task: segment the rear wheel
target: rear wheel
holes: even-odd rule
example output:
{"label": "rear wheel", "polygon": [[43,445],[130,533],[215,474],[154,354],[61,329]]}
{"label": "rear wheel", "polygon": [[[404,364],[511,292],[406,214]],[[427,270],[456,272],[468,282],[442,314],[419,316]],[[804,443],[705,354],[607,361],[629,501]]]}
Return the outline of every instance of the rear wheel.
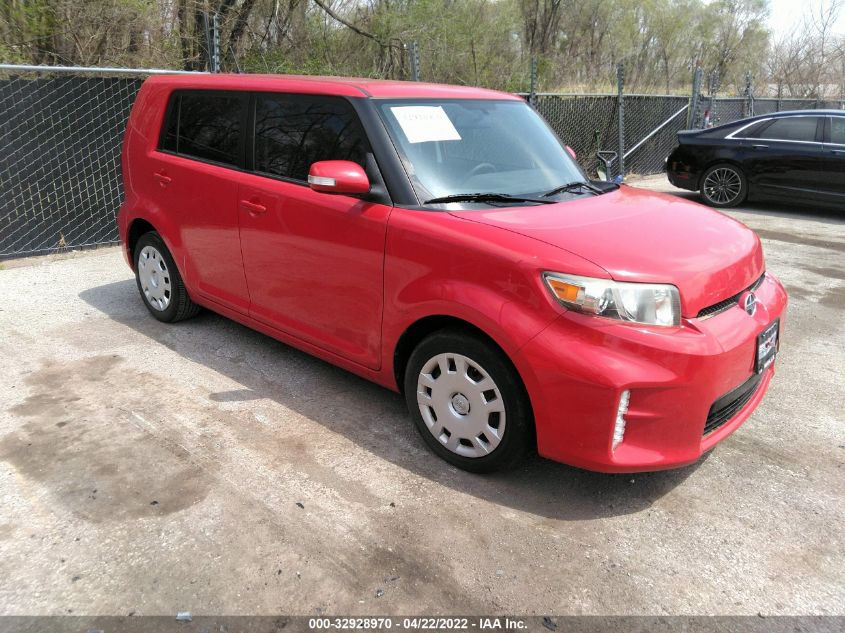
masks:
{"label": "rear wheel", "polygon": [[195,316],[201,308],[190,299],[172,256],[158,233],[153,231],[141,235],[134,248],[136,280],[139,291],[146,307],[155,318],[164,322],[175,322]]}
{"label": "rear wheel", "polygon": [[719,208],[727,208],[734,207],[742,203],[747,197],[747,181],[741,169],[731,164],[717,164],[707,169],[703,175],[701,181],[700,192],[707,204]]}
{"label": "rear wheel", "polygon": [[419,432],[432,450],[451,464],[472,472],[490,472],[513,467],[525,454],[533,437],[533,419],[528,398],[516,369],[498,347],[477,335],[457,330],[442,330],[424,339],[413,352],[406,367],[404,388],[407,404]]}

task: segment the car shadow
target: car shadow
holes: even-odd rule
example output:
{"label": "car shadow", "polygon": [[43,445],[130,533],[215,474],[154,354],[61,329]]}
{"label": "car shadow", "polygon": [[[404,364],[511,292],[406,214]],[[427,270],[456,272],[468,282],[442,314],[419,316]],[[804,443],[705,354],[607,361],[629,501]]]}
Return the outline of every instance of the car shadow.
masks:
{"label": "car shadow", "polygon": [[[141,302],[133,279],[87,289],[78,295],[89,305],[115,321],[151,339],[155,345],[164,345],[191,361],[204,365],[237,383],[237,389],[208,394],[210,402],[252,401],[267,398],[343,436],[371,453],[441,485],[517,510],[557,520],[588,520],[629,514],[644,510],[681,483],[697,469],[707,456],[690,466],[670,471],[621,475],[593,473],[533,456],[515,470],[483,476],[470,474],[450,466],[428,451],[409,418],[402,396],[207,310],[192,320],[173,325],[163,324],[151,317]],[[279,370],[271,377],[248,361],[259,356]]]}

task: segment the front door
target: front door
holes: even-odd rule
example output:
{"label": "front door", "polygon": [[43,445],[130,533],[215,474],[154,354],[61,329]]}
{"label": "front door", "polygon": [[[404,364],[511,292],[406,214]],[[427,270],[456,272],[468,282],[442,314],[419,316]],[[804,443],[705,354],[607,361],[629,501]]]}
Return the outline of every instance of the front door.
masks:
{"label": "front door", "polygon": [[319,160],[353,160],[365,167],[370,150],[357,115],[346,100],[334,97],[274,94],[260,94],[255,97],[253,165],[255,173],[244,177],[238,193],[241,243],[253,317],[312,344],[376,370],[380,365],[384,246],[390,206],[353,197],[313,192],[306,183],[309,166]]}
{"label": "front door", "polygon": [[810,200],[816,197],[821,182],[819,176],[824,157],[822,143],[823,117],[812,115],[776,118],[754,132],[754,137],[746,141],[748,176],[762,195]]}

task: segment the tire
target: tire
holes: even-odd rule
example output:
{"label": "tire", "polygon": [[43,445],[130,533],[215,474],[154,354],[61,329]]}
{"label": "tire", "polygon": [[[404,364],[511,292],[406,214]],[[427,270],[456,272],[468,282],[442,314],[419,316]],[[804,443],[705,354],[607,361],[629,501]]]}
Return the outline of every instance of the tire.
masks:
{"label": "tire", "polygon": [[530,403],[520,377],[509,359],[495,344],[471,332],[449,329],[432,333],[418,345],[407,362],[404,383],[404,391],[408,408],[418,430],[432,451],[446,461],[466,471],[484,473],[511,468],[522,460],[534,440],[534,423]]}
{"label": "tire", "polygon": [[744,202],[748,194],[748,187],[747,180],[742,170],[737,166],[726,163],[721,163],[709,167],[702,176],[699,189],[702,197],[707,204],[716,208],[729,208],[734,207]]}
{"label": "tire", "polygon": [[137,241],[134,250],[136,281],[142,300],[149,311],[159,321],[172,323],[190,318],[198,314],[201,308],[190,299],[181,276],[169,251],[158,232],[151,231],[142,235]]}

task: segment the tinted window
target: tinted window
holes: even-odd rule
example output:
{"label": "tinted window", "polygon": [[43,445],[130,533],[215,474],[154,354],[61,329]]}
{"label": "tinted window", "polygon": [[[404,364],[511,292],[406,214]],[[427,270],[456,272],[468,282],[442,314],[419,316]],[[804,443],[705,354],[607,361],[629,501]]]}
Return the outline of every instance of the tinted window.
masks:
{"label": "tinted window", "polygon": [[241,132],[246,100],[243,96],[223,93],[217,94],[185,92],[175,96],[176,101],[171,105],[169,115],[161,141],[161,147],[179,154],[235,166],[239,163]]}
{"label": "tinted window", "polygon": [[760,121],[744,129],[740,128],[743,131],[735,133],[737,138],[749,138],[759,136],[760,130],[768,125],[768,121]]}
{"label": "tinted window", "polygon": [[833,143],[845,145],[845,117],[831,117],[831,142]]}
{"label": "tinted window", "polygon": [[816,137],[816,130],[819,117],[804,116],[802,117],[792,117],[776,119],[759,133],[755,135],[761,138],[768,139],[794,141],[815,141]]}
{"label": "tinted window", "polygon": [[174,93],[170,99],[164,125],[160,139],[160,149],[175,152],[177,151],[178,122],[179,120],[179,104],[180,98],[178,94]]}
{"label": "tinted window", "polygon": [[357,116],[349,103],[339,98],[305,96],[301,95],[259,95],[256,100],[255,125],[255,169],[260,172],[305,181],[311,164],[323,160],[350,160],[366,168],[366,155],[370,150]]}

